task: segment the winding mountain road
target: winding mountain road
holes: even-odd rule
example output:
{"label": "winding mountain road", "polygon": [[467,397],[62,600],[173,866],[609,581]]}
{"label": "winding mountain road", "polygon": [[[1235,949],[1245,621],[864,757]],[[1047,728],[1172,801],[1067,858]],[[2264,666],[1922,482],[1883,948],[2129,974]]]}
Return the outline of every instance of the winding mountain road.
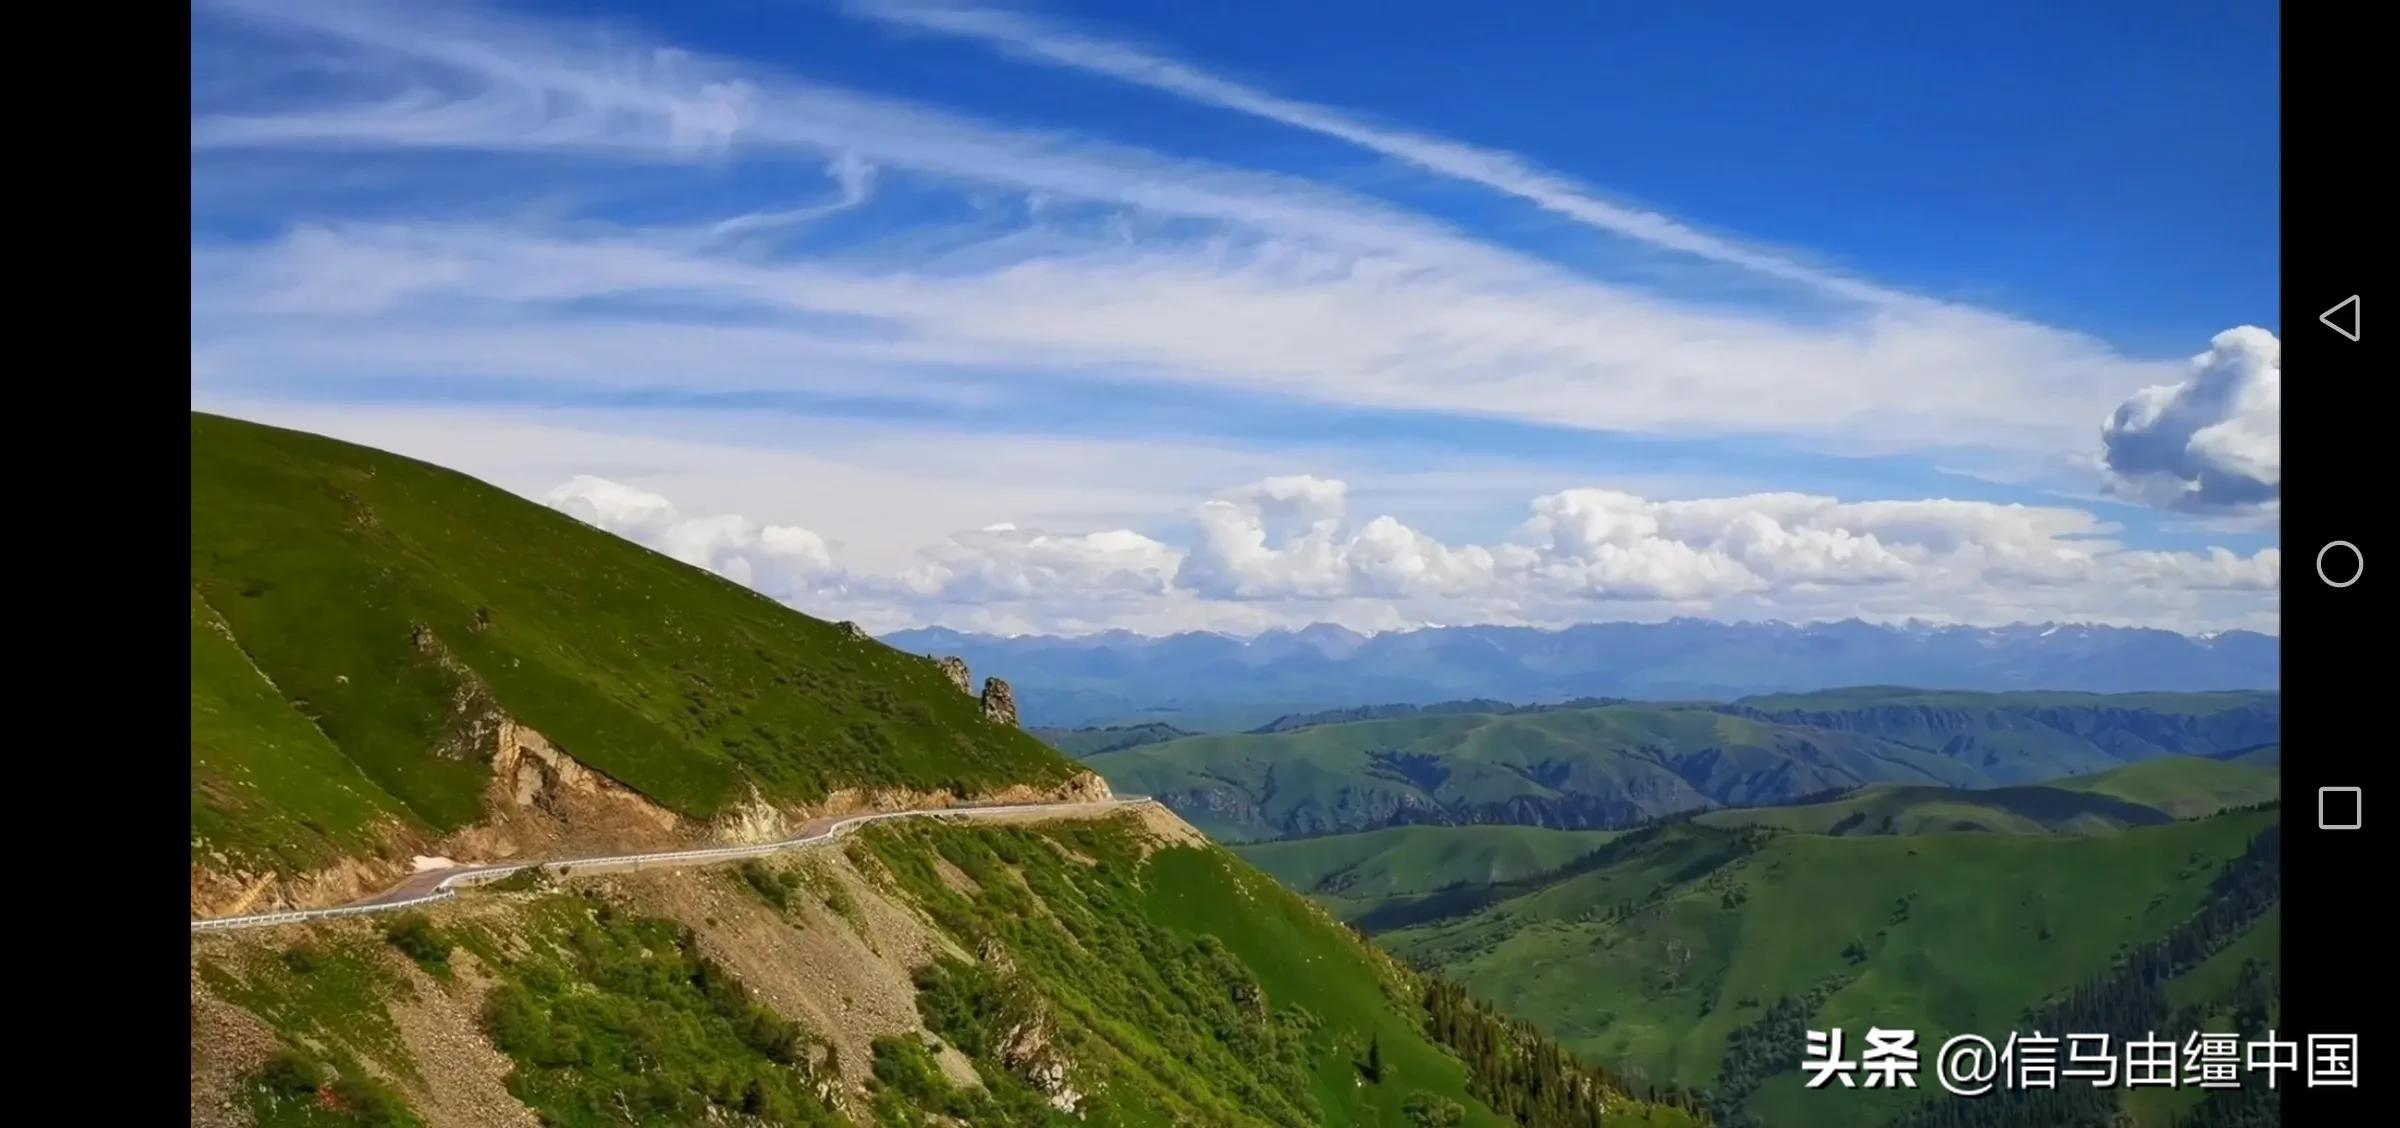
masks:
{"label": "winding mountain road", "polygon": [[191,932],[234,930],[381,912],[453,898],[460,887],[496,881],[528,869],[545,869],[561,876],[701,864],[761,856],[829,843],[859,826],[880,821],[907,818],[979,819],[1049,815],[1089,816],[1156,804],[1149,796],[1124,796],[1098,801],[977,805],[880,812],[811,820],[792,838],[766,843],[611,856],[452,867],[416,872],[388,889],[346,905],[190,921]]}

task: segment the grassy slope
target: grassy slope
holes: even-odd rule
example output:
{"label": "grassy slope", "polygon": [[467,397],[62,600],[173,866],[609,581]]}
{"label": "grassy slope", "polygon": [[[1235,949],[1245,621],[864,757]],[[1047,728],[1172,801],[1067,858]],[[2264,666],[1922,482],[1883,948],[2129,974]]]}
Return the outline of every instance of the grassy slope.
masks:
{"label": "grassy slope", "polygon": [[[808,801],[841,786],[984,787],[1063,780],[1072,766],[1029,734],[983,721],[975,704],[922,659],[857,639],[748,590],[465,476],[352,444],[193,413],[191,577],[196,600],[228,626],[240,649],[194,643],[195,722],[256,667],[353,767],[418,822],[441,831],[475,819],[487,770],[476,758],[436,752],[463,743],[460,703],[482,690],[499,710],[539,730],[571,754],[678,812],[705,817],[753,785],[773,800]],[[195,779],[242,775],[236,756],[324,756],[282,717],[265,708],[213,711],[214,736],[193,748]],[[289,792],[278,799],[286,816],[335,828],[356,823],[355,805]],[[235,819],[238,809],[195,787],[195,804]],[[252,776],[288,775],[296,766],[252,763]],[[420,624],[434,642],[415,644]]]}
{"label": "grassy slope", "polygon": [[2217,757],[2228,762],[2274,770],[2280,767],[2280,743],[2276,742],[2261,745]]}
{"label": "grassy slope", "polygon": [[234,857],[289,869],[313,868],[373,846],[378,823],[405,817],[402,805],[370,780],[253,668],[230,639],[227,628],[195,595],[191,604],[191,815],[193,836]]}
{"label": "grassy slope", "polygon": [[[1215,935],[1250,966],[1271,995],[1309,1008],[1335,1033],[1330,1046],[1317,1057],[1318,1092],[1328,1111],[1323,1123],[1405,1124],[1393,1099],[1360,1091],[1341,1046],[1356,1047],[1368,1036],[1380,1037],[1392,1075],[1448,1090],[1463,1073],[1456,1062],[1422,1040],[1405,1008],[1396,1004],[1389,983],[1395,968],[1331,924],[1287,890],[1219,851],[1180,850],[1164,852],[1155,859],[1148,912],[1183,933]],[[1668,1123],[1680,1118],[1665,1109],[1635,1113],[1611,1123]]]}
{"label": "grassy slope", "polygon": [[2093,775],[2055,781],[2054,787],[2116,798],[2153,807],[2179,818],[2202,816],[2233,807],[2275,800],[2281,791],[2277,770],[2241,761],[2178,756],[2152,760]]}
{"label": "grassy slope", "polygon": [[1961,710],[2004,708],[2014,711],[2050,709],[2101,709],[2134,710],[2172,715],[2203,715],[2250,707],[2277,699],[2276,693],[2259,691],[2155,692],[2099,693],[2063,690],[2001,691],[1929,690],[1900,686],[1855,686],[1786,694],[1755,695],[1739,699],[1734,704],[1764,712],[1901,706]]}
{"label": "grassy slope", "polygon": [[1975,773],[1934,754],[1847,734],[1801,730],[1722,714],[1695,706],[1612,706],[1522,714],[1453,714],[1327,725],[1271,734],[1228,734],[1191,737],[1095,756],[1088,762],[1120,789],[1169,797],[1194,824],[1229,841],[1370,828],[1398,821],[1618,824],[1715,803],[1765,802],[1879,778],[1958,784],[1978,783]]}
{"label": "grassy slope", "polygon": [[[1048,1002],[1071,1054],[1088,1068],[1107,1123],[1239,1123],[1297,1114],[1299,1124],[1404,1126],[1404,1097],[1419,1089],[1461,1103],[1471,1125],[1501,1123],[1468,1096],[1463,1066],[1420,1033],[1404,972],[1272,881],[1217,848],[1173,848],[1140,859],[1136,841],[1123,825],[1063,824],[1034,831],[915,826],[879,828],[868,841],[908,895],[970,950],[995,937]],[[1214,1014],[1246,978],[1262,990],[1271,1022]],[[1373,1038],[1388,1064],[1383,1084],[1363,1084],[1354,1062]],[[937,854],[974,880],[972,893],[944,881],[928,863]],[[1288,1069],[1268,1060],[1267,1047],[1282,1049]]]}
{"label": "grassy slope", "polygon": [[2067,791],[2050,787],[2013,787],[1976,790],[1877,785],[1836,800],[1799,805],[1714,811],[1698,816],[1695,821],[1715,827],[1764,826],[1801,833],[1827,835],[1906,835],[1959,832],[2023,834],[2097,834],[2172,821],[2170,816],[2151,807],[2110,796]]}
{"label": "grassy slope", "polygon": [[[2089,838],[1969,834],[1837,838],[1684,825],[1619,840],[1613,861],[1463,919],[1389,934],[1383,939],[1404,955],[1430,961],[1484,996],[1539,1024],[1596,1061],[1644,1066],[1660,1078],[1701,1086],[1717,1084],[1729,1033],[1760,1016],[1762,1006],[1847,975],[1817,1013],[1817,1024],[1906,1026],[1948,1032],[2004,1030],[2023,1008],[2102,969],[2122,946],[2158,935],[2197,906],[2218,866],[2275,818],[2274,812],[2246,812]],[[1777,1076],[1763,1086],[1751,1106],[1769,1123],[1807,1123],[1796,1081]],[[1854,942],[1864,949],[1856,964],[1844,954]],[[1620,906],[1641,906],[1620,920]]]}
{"label": "grassy slope", "polygon": [[1148,723],[1099,728],[1053,729],[1032,729],[1040,738],[1069,757],[1080,759],[1089,756],[1192,735],[1189,731],[1164,723]]}
{"label": "grassy slope", "polygon": [[1747,699],[1728,705],[1629,704],[1500,714],[1452,713],[1319,725],[1281,732],[1195,736],[1093,755],[1089,762],[1122,789],[1162,795],[1197,825],[1229,841],[1344,832],[1410,822],[1608,826],[1710,805],[1743,806],[1784,802],[1819,791],[1877,782],[1948,787],[1992,787],[2098,772],[2165,755],[2224,756],[2274,738],[2279,724],[2279,697],[2263,693],[2127,694],[1925,692],[1872,687]]}
{"label": "grassy slope", "polygon": [[1618,832],[1513,826],[1410,826],[1319,838],[1253,844],[1237,847],[1234,852],[1287,886],[1311,896],[1342,918],[1353,919],[1395,899],[1417,897],[1460,886],[1517,882],[1553,871],[1616,837]]}
{"label": "grassy slope", "polygon": [[[1469,1126],[1507,1124],[1471,1095],[1464,1063],[1425,1036],[1416,977],[1238,859],[1215,847],[1154,849],[1132,817],[1020,827],[891,823],[859,835],[847,850],[899,900],[921,909],[972,961],[938,956],[919,973],[917,1006],[933,1033],[968,1057],[985,1083],[982,1097],[941,1082],[910,1038],[878,1046],[878,1124],[920,1124],[933,1112],[980,1124],[1079,1126],[1255,1125],[1412,1127],[1405,1103],[1419,1092],[1459,1105]],[[483,1029],[516,1067],[510,1090],[557,1124],[698,1124],[750,1103],[769,1125],[825,1124],[828,1109],[812,1092],[818,1034],[773,1016],[676,921],[642,916],[570,889],[532,893],[507,913],[487,904],[458,904],[430,914],[437,945],[466,948],[499,984],[484,1006]],[[264,947],[211,946],[198,971],[219,993],[263,1017],[288,1045],[302,1045],[349,1077],[367,1061],[402,1079],[432,1083],[407,1055],[382,1004],[409,992],[367,924],[314,930],[304,961]],[[996,1051],[1031,1019],[1072,1065],[1072,1084],[1086,1096],[1078,1117],[1053,1114]],[[1690,1125],[1685,1113],[1623,1101],[1608,1125]],[[1368,1082],[1355,1064],[1371,1040],[1381,1048],[1383,1077]]]}
{"label": "grassy slope", "polygon": [[2279,732],[2280,697],[2270,692],[2240,692],[2100,694],[2059,691],[1979,692],[1921,690],[1892,687],[1855,687],[1807,693],[1753,696],[1731,703],[1730,709],[1761,718],[1870,735],[1915,748],[1938,751],[1974,767],[1995,783],[2026,783],[2108,769],[2125,763],[2168,754],[2212,755],[2275,739]]}

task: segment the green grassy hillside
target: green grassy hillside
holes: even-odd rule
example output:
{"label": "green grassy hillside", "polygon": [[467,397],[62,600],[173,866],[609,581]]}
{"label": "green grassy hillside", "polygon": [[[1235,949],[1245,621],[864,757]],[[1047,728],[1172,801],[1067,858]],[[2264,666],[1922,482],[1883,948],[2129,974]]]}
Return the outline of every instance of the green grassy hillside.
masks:
{"label": "green grassy hillside", "polygon": [[1345,920],[1357,920],[1395,902],[1409,902],[1447,890],[1508,884],[1549,873],[1614,839],[1619,832],[1512,826],[1408,826],[1352,834],[1242,845],[1234,851],[1287,886],[1311,897]]}
{"label": "green grassy hillside", "polygon": [[2270,692],[2147,693],[2006,692],[1980,693],[1880,687],[1859,687],[1810,693],[1749,697],[1727,705],[1727,711],[1764,720],[1860,734],[1934,751],[1971,766],[1994,783],[2023,783],[2104,770],[2121,764],[2171,754],[2210,756],[2280,739],[2280,697]]}
{"label": "green grassy hillside", "polygon": [[928,661],[843,632],[742,587],[465,476],[396,456],[323,438],[194,413],[191,430],[195,848],[253,854],[276,842],[300,842],[299,853],[339,851],[380,816],[443,832],[479,817],[492,719],[504,716],[538,730],[577,759],[682,815],[709,816],[753,789],[773,801],[808,802],[842,786],[969,790],[1065,780],[1073,765],[1027,733],[992,723]]}
{"label": "green grassy hillside", "polygon": [[2156,759],[2092,775],[2055,781],[2053,787],[2122,799],[2159,809],[2179,818],[2196,817],[2231,808],[2275,800],[2280,795],[2280,778],[2273,766],[2259,766],[2253,761],[2175,756]]}
{"label": "green grassy hillside", "polygon": [[2250,693],[2097,695],[1938,693],[1872,688],[1749,699],[1728,705],[1627,703],[1500,712],[1422,711],[1373,720],[1301,725],[1277,731],[1193,736],[1093,754],[1088,762],[1119,788],[1159,795],[1196,824],[1228,842],[1327,834],[1414,823],[1617,827],[1697,808],[1765,806],[1868,784],[1989,788],[2106,771],[2159,756],[2227,754],[2276,739],[2280,721],[2277,695]]}
{"label": "green grassy hillside", "polygon": [[1701,806],[1774,802],[1815,791],[1890,778],[1963,785],[1980,781],[1976,773],[1940,756],[1870,738],[1769,724],[1693,706],[1621,706],[1528,713],[1433,715],[1309,727],[1285,732],[1196,736],[1094,756],[1087,762],[1120,789],[1158,795],[1210,834],[1235,841],[1374,828],[1401,823],[1501,823],[1571,827],[1611,827]]}
{"label": "green grassy hillside", "polygon": [[[887,823],[825,853],[715,870],[667,871],[520,891],[483,889],[409,922],[340,921],[285,933],[212,935],[195,947],[196,991],[249,1013],[280,1047],[233,1081],[259,1124],[414,1124],[428,1110],[519,1103],[550,1124],[1164,1126],[1673,1128],[1705,1121],[1680,1108],[1635,1100],[1534,1034],[1473,1011],[1220,848],[1161,840],[1135,816],[1017,827]],[[462,1057],[457,1036],[489,1046],[496,1073],[480,1080],[448,1073]],[[409,1032],[437,1019],[460,1032],[435,1057]],[[195,1076],[216,1072],[227,1045],[196,1045]],[[373,1102],[379,1120],[356,1117],[350,1097]]]}
{"label": "green grassy hillside", "polygon": [[1711,811],[1696,817],[1695,822],[1722,827],[1756,825],[1806,833],[1834,835],[1981,832],[2024,834],[2102,834],[2133,827],[2199,817],[2276,800],[2280,792],[2279,776],[2273,768],[2199,757],[2166,756],[2106,771],[2028,785],[1969,790],[1876,784],[1834,799],[1786,806]]}
{"label": "green grassy hillside", "polygon": [[1033,729],[1034,734],[1069,757],[1080,758],[1173,739],[1194,734],[1170,724],[1153,722],[1132,725],[1067,729]]}
{"label": "green grassy hillside", "polygon": [[2214,757],[2228,762],[2276,770],[2280,765],[2280,743],[2265,744],[2228,753],[2222,753]]}
{"label": "green grassy hillside", "polygon": [[1831,1106],[1822,1093],[1802,1093],[1795,1073],[1799,1020],[1862,1029],[1869,1024],[1950,1033],[2007,1031],[2028,1008],[2106,972],[2118,957],[2193,920],[2223,871],[2277,821],[2269,809],[2087,836],[1963,833],[1832,837],[1762,826],[1665,825],[1627,834],[1553,880],[1465,916],[1387,933],[1381,939],[1402,955],[1431,964],[1594,1060],[1719,1093],[1729,1110],[1746,1109],[1766,1124],[1867,1124],[1906,1111],[1907,1101],[1857,1095],[1864,1106]]}
{"label": "green grassy hillside", "polygon": [[1728,809],[1701,814],[1693,821],[1716,827],[1765,826],[1794,832],[1838,836],[1974,832],[2019,834],[2098,834],[2174,821],[2174,816],[2157,808],[2118,797],[2051,786],[2024,786],[1983,789],[1952,789],[1881,784],[1829,801],[1772,807]]}
{"label": "green grassy hillside", "polygon": [[191,604],[191,815],[195,852],[207,848],[293,870],[312,868],[375,845],[378,828],[408,819],[406,808],[365,775],[248,662],[221,619],[193,593]]}

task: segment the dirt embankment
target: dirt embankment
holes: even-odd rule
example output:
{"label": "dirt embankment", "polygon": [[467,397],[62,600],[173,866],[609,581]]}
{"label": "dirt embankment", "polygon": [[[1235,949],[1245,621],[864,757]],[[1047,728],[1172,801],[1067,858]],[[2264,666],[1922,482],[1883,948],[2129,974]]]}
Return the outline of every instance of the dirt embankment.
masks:
{"label": "dirt embankment", "polygon": [[[753,863],[799,877],[789,899],[778,908],[750,887],[735,864],[702,865],[565,880],[565,888],[596,893],[632,913],[672,919],[690,928],[703,951],[736,975],[761,1002],[832,1045],[837,1083],[825,1094],[849,1116],[865,1123],[873,1041],[882,1036],[927,1037],[917,1008],[913,972],[941,955],[1006,965],[1006,951],[968,951],[941,930],[922,909],[892,891],[837,847],[804,849]],[[510,1063],[491,1043],[481,1021],[485,997],[498,978],[465,949],[453,949],[448,980],[430,977],[382,941],[380,918],[350,918],[301,926],[193,936],[192,1108],[194,1124],[238,1125],[246,1122],[241,1084],[280,1044],[269,1023],[209,991],[198,971],[202,961],[279,975],[277,955],[298,941],[366,947],[403,987],[384,1001],[409,1065],[405,1070],[372,1065],[435,1128],[537,1123],[504,1085]],[[527,907],[548,893],[480,889],[427,910],[440,929],[470,927],[516,944],[530,931]],[[1158,846],[1205,841],[1172,813],[1152,806],[1119,817],[1138,818]],[[1040,1058],[1027,1068],[1057,1086],[1053,1099],[1073,1102],[1072,1063],[1052,1046],[1017,1047]],[[971,1063],[946,1045],[935,1056],[955,1085],[978,1085]]]}

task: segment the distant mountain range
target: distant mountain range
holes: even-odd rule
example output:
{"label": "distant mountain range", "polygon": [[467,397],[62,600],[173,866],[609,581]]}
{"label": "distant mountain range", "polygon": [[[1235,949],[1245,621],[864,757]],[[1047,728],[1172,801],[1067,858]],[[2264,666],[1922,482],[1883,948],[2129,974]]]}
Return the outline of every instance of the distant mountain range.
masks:
{"label": "distant mountain range", "polygon": [[1188,729],[1251,728],[1283,715],[1377,703],[1429,703],[1476,697],[1539,703],[1590,697],[1709,700],[1867,684],[1970,690],[2055,689],[2106,692],[2274,689],[2280,684],[2280,643],[2272,636],[2242,630],[2198,637],[2161,630],[2074,624],[2021,624],[1994,628],[1871,624],[1856,620],[1801,625],[1679,619],[1661,623],[1592,623],[1555,630],[1499,626],[1434,627],[1368,636],[1326,623],[1245,638],[1199,631],[1155,637],[1120,631],[1075,637],[981,635],[938,628],[899,630],[884,640],[906,651],[963,656],[976,671],[1008,678],[1028,724],[1063,727],[1164,721]]}
{"label": "distant mountain range", "polygon": [[[1225,842],[1317,835],[1412,824],[1504,824],[1607,830],[1692,810],[1791,803],[1872,784],[1975,789],[2074,778],[2168,756],[2260,760],[2280,751],[2280,694],[2241,691],[2104,695],[2064,692],[1985,693],[1861,687],[1808,694],[1754,697],[1720,705],[1629,703],[1482,712],[1435,709],[1363,720],[1294,718],[1258,731],[1183,736],[1118,728],[1113,750],[1084,752],[1084,761],[1121,792],[1155,795],[1196,826]],[[2060,816],[2102,813],[2069,803]]]}

